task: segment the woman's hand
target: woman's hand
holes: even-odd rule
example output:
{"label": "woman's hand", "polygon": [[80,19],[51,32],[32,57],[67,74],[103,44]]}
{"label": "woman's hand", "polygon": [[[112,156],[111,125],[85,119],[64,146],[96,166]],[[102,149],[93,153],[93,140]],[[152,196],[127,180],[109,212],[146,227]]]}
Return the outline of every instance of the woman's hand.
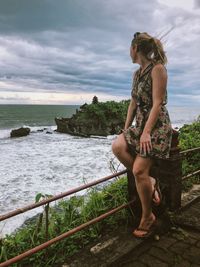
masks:
{"label": "woman's hand", "polygon": [[141,136],[140,139],[140,153],[142,153],[142,149],[146,155],[147,150],[149,154],[152,149],[151,138],[150,133],[144,131]]}

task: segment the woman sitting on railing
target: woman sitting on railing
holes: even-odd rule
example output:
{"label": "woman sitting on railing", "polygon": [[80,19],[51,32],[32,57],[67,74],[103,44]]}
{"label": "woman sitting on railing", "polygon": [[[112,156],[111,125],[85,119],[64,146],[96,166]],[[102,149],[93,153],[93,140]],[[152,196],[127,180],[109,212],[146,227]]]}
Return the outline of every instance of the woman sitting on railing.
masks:
{"label": "woman sitting on railing", "polygon": [[[167,104],[167,71],[165,67],[167,60],[161,41],[153,37],[146,33],[140,33],[138,32],[134,34],[130,49],[130,54],[133,63],[138,63],[141,67],[133,74],[133,81],[131,95],[132,96],[128,110],[124,130],[112,144],[112,150],[121,163],[133,172],[135,178],[136,186],[142,205],[142,215],[140,223],[138,227],[133,233],[134,237],[145,238],[154,233],[156,222],[156,218],[152,211],[152,198],[154,203],[158,205],[161,200],[161,195],[158,183],[154,178],[149,176],[150,169],[156,158],[165,159],[169,157],[172,135],[173,132],[168,111],[165,105]],[[132,124],[133,120],[136,116],[136,123],[134,127]]]}

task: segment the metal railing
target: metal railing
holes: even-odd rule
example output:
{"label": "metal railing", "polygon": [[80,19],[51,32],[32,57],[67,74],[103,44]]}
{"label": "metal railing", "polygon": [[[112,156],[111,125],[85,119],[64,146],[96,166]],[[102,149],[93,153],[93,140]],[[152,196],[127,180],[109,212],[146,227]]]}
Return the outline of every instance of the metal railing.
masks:
{"label": "metal railing", "polygon": [[[196,196],[198,197],[195,197],[187,203],[184,205],[180,207],[179,211],[183,211],[188,208],[195,203],[199,201],[200,197],[200,196]],[[187,154],[195,152],[199,152],[200,151],[200,147],[195,148],[189,149],[182,151],[180,151],[180,155],[182,156],[183,159],[186,155],[187,157]],[[182,177],[182,181],[185,181],[197,174],[200,174],[200,169],[198,170],[196,170],[191,173],[188,174]]]}
{"label": "metal railing", "polygon": [[[35,253],[44,249],[50,246],[55,243],[60,241],[89,226],[100,221],[124,208],[129,207],[129,205],[133,204],[135,200],[132,200],[132,201],[117,207],[87,222],[56,237],[44,243],[25,252],[0,264],[0,267],[5,267],[22,260],[23,259],[30,256]],[[62,198],[70,195],[93,186],[109,180],[116,177],[121,175],[127,173],[127,169],[122,171],[121,171],[111,175],[87,184],[80,186],[68,191],[50,198],[41,201],[10,212],[0,216],[0,221],[2,221],[27,211],[49,203]],[[183,151],[179,152],[183,157],[189,153],[194,152],[200,151],[200,147],[198,148],[190,149]],[[187,179],[190,178],[196,174],[200,173],[200,170],[197,170],[193,172],[186,175],[186,176],[182,177],[182,181]]]}
{"label": "metal railing", "polygon": [[25,206],[25,207],[18,209],[0,216],[0,221],[2,221],[9,218],[25,212],[32,209],[39,207],[43,205],[70,195],[78,192],[82,190],[86,189],[90,187],[101,183],[109,180],[116,177],[121,175],[127,173],[127,170],[122,170],[124,171],[121,171],[112,175],[110,175],[100,179],[86,184],[75,188],[63,193],[47,199],[40,201],[40,202]]}
{"label": "metal railing", "polygon": [[[180,154],[182,157],[183,158],[188,154],[192,152],[198,152],[200,151],[200,147],[195,148],[189,149],[182,151],[180,151]],[[198,170],[197,170],[182,177],[182,181],[184,181],[190,178],[195,175],[200,173],[200,169]]]}
{"label": "metal railing", "polygon": [[[0,267],[5,267],[20,261],[25,258],[30,256],[35,253],[46,248],[59,241],[70,236],[79,231],[91,225],[100,221],[124,208],[128,207],[131,203],[132,205],[134,201],[133,199],[132,201],[117,207],[91,220],[78,226],[78,227],[72,229],[42,244],[23,253],[2,263],[0,263]],[[124,170],[105,177],[89,183],[84,185],[80,186],[68,191],[50,198],[43,200],[37,203],[32,204],[5,214],[0,216],[0,221],[2,221],[20,214],[43,205],[70,195],[93,186],[112,179],[128,172],[127,171],[126,169]]]}

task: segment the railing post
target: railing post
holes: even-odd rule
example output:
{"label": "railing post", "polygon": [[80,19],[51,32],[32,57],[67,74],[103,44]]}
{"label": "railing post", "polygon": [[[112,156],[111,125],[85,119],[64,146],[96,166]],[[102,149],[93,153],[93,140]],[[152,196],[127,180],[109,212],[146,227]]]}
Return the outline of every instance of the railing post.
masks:
{"label": "railing post", "polygon": [[179,132],[173,129],[172,141],[171,143],[170,158],[165,160],[161,159],[156,160],[155,164],[152,168],[150,172],[150,174],[153,178],[154,176],[159,179],[163,196],[164,197],[166,206],[168,207],[170,211],[174,211],[181,207],[181,203],[182,183],[182,158],[180,154],[180,147],[178,147],[179,142],[178,138]]}
{"label": "railing post", "polygon": [[[181,207],[181,203],[182,181],[182,159],[180,153],[180,149],[178,146],[179,140],[178,142],[178,138],[179,132],[173,129],[172,142],[171,141],[170,159],[156,159],[155,162],[150,171],[150,176],[155,177],[160,181],[160,185],[163,197],[163,204],[161,209],[160,207],[156,208],[154,207],[155,211],[159,213],[163,211],[163,207],[167,206],[171,212]],[[136,201],[131,207],[133,212],[136,217],[141,217],[141,205],[136,188],[135,183],[135,179],[133,173],[130,171],[127,172],[128,186],[128,192],[129,200],[137,199]]]}

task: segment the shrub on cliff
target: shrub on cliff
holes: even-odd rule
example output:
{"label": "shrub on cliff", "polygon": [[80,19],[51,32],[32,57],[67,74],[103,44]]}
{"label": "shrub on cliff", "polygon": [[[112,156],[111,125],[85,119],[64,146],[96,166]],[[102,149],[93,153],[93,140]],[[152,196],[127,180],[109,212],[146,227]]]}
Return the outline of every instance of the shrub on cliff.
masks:
{"label": "shrub on cliff", "polygon": [[[196,120],[195,120],[190,124],[184,124],[179,130],[179,145],[182,151],[185,150],[200,147],[200,115],[199,115]],[[188,174],[196,171],[200,169],[200,151],[191,151],[184,156],[182,160],[182,175],[184,176]],[[183,190],[186,191],[190,188],[191,188],[194,183],[200,183],[200,174],[195,174],[197,175],[193,175],[190,179],[184,181],[183,184]]]}
{"label": "shrub on cliff", "polygon": [[125,123],[128,107],[130,100],[123,100],[119,102],[112,101],[102,102],[97,102],[89,104],[84,107],[84,112],[80,112],[80,114],[78,114],[77,119],[82,119],[89,120],[93,119],[96,122],[101,123],[102,126],[105,126],[115,121],[120,121]]}
{"label": "shrub on cliff", "polygon": [[194,120],[192,124],[185,124],[180,128],[179,133],[179,143],[182,150],[196,147],[200,147],[200,115],[199,115],[196,120]]}

